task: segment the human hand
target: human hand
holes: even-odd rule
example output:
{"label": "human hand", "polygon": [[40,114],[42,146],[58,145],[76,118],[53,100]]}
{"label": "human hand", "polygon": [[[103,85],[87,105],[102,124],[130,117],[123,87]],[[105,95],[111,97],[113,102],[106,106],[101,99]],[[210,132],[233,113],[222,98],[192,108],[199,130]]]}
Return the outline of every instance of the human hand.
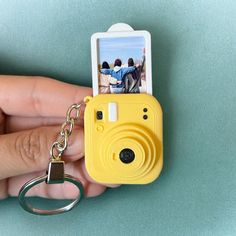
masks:
{"label": "human hand", "polygon": [[[22,185],[30,179],[40,175],[45,174],[50,159],[49,152],[51,145],[55,141],[60,130],[60,125],[64,122],[66,112],[69,106],[75,103],[81,102],[85,96],[92,94],[92,89],[85,87],[77,86],[42,77],[6,76],[0,76],[0,200],[10,196],[17,196]],[[76,125],[69,139],[68,147],[63,156],[63,160],[66,162],[65,168],[65,172],[79,179],[83,185],[87,196],[95,196],[100,194],[105,191],[106,186],[95,183],[89,176],[85,168],[84,159],[84,151],[83,120],[81,119],[78,125]],[[64,184],[54,185],[41,184],[34,187],[29,193],[30,195],[51,198],[74,198],[77,194],[76,188],[72,187],[69,183],[65,182]]]}
{"label": "human hand", "polygon": [[121,84],[122,82],[123,81],[117,80],[117,84]]}

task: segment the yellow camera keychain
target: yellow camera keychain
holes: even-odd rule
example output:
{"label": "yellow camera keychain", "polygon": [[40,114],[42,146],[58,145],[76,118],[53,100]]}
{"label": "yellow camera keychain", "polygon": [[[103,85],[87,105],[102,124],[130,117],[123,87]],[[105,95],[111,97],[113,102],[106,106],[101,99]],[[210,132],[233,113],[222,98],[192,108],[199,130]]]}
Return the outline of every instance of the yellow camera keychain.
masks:
{"label": "yellow camera keychain", "polygon": [[[99,183],[120,184],[146,184],[151,182],[157,178],[161,171],[163,162],[162,151],[162,113],[160,105],[152,96],[145,94],[103,94],[88,99],[86,104],[84,130],[85,128],[85,158],[86,168],[90,176]],[[100,119],[99,114],[102,114],[102,119]]]}
{"label": "yellow camera keychain", "polygon": [[[74,124],[80,116],[81,105],[85,105],[84,119],[85,151],[85,160],[86,168],[89,174],[96,182],[106,184],[147,184],[155,180],[159,175],[162,169],[163,163],[163,135],[162,112],[160,104],[152,95],[151,50],[151,41],[150,34],[146,31],[135,31],[127,24],[119,23],[110,27],[108,32],[94,34],[91,39],[92,63],[93,85],[93,97],[86,97],[82,103],[72,105],[67,112],[66,120],[62,126],[59,139],[53,143],[50,152],[51,159],[46,175],[31,180],[22,187],[19,193],[19,201],[22,207],[27,211],[34,214],[47,215],[62,213],[70,210],[78,204],[80,200],[84,195],[83,190],[83,186],[79,180],[69,175],[64,173],[64,163],[62,159],[63,153],[67,146],[69,137],[73,130]],[[36,209],[27,202],[26,193],[34,186],[44,181],[48,184],[60,184],[66,181],[70,182],[76,186],[80,192],[77,198],[68,205],[64,207],[52,210]],[[71,115],[74,110],[76,115]]]}

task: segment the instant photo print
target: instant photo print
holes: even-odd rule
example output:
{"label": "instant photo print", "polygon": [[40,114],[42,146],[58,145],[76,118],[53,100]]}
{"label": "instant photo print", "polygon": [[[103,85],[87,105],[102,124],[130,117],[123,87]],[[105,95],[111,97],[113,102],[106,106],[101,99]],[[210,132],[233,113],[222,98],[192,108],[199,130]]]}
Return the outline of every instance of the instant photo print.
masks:
{"label": "instant photo print", "polygon": [[112,26],[107,32],[101,33],[96,33],[92,35],[91,40],[92,64],[93,86],[93,95],[102,94],[112,94],[135,93],[143,93],[152,94],[152,85],[151,62],[151,40],[150,33],[146,31],[134,31],[129,25],[120,23]]}

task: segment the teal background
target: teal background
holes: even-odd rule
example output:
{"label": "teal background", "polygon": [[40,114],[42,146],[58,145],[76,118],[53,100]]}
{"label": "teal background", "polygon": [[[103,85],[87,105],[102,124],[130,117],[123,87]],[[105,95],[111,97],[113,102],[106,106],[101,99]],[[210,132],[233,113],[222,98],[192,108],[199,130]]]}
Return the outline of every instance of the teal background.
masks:
{"label": "teal background", "polygon": [[168,235],[236,235],[236,65],[236,2],[232,0],[220,1],[211,0],[205,1],[163,1],[125,0],[113,1],[74,0],[51,1],[33,0],[9,1],[0,0],[0,74],[18,74],[51,76],[59,80],[91,86],[90,37],[94,32],[105,31],[114,23],[125,22],[137,29],[145,29],[152,33],[152,49],[154,94],[163,106],[164,116],[164,169],[159,179],[152,184],[145,186],[123,186],[118,189],[110,189],[100,197],[84,200],[78,208],[67,214],[49,217],[34,216],[24,212],[19,206],[16,198],[8,199],[0,202],[0,235]]}

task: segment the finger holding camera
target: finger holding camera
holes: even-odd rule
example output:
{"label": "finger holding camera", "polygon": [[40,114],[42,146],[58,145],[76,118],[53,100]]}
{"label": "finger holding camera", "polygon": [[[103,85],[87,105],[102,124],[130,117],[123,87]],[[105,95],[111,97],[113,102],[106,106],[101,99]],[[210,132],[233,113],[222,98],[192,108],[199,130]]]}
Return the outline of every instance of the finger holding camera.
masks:
{"label": "finger holding camera", "polygon": [[[28,180],[44,173],[48,166],[50,157],[49,152],[51,145],[56,139],[60,130],[60,126],[65,119],[65,114],[69,106],[74,103],[82,101],[85,96],[92,94],[92,89],[85,87],[77,86],[42,77],[10,76],[0,76],[0,200],[10,196],[17,196],[20,188]],[[63,156],[66,171],[80,180],[85,188],[85,192],[87,196],[95,196],[100,194],[105,191],[106,186],[95,183],[88,175],[84,163],[84,147],[83,124],[83,119],[75,126],[69,140],[68,147]],[[53,186],[39,185],[32,189],[30,195],[52,198],[73,198],[76,194],[76,190],[70,185],[65,183]]]}

